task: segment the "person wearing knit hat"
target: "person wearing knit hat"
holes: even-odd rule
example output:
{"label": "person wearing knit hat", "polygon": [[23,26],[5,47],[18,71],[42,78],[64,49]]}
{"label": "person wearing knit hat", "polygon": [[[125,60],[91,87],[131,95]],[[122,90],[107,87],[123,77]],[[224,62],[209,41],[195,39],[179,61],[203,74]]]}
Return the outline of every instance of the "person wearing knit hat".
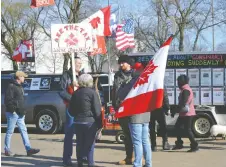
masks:
{"label": "person wearing knit hat", "polygon": [[[132,69],[133,63],[133,61],[129,56],[125,55],[121,55],[119,58],[118,62],[119,66],[119,71],[115,73],[113,86],[112,95],[112,105],[116,111],[119,107],[121,102],[119,96],[119,89],[123,83],[129,82],[132,78],[133,72],[134,74],[134,69]],[[125,142],[124,142],[126,154],[126,158],[118,162],[120,163],[117,164],[122,165],[132,165],[133,161],[133,146],[129,128],[128,122],[128,118],[126,116],[125,118],[121,118],[119,119],[119,123],[122,129],[125,136]]]}

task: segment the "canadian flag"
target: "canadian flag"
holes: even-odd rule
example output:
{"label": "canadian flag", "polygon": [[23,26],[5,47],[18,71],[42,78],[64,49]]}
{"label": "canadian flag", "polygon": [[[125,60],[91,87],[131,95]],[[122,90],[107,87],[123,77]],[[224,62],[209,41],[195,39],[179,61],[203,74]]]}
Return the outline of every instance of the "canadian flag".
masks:
{"label": "canadian flag", "polygon": [[108,36],[112,35],[111,34],[110,27],[110,6],[103,8],[98,11],[86,19],[81,22],[82,23],[89,23],[92,28],[92,36],[93,40],[94,52],[90,54],[92,55],[99,54],[104,54],[108,51],[106,49],[105,38],[103,37]]}
{"label": "canadian flag", "polygon": [[53,0],[31,0],[31,6],[30,4],[31,8],[41,7],[53,5],[55,4],[55,1]]}
{"label": "canadian flag", "polygon": [[19,44],[16,49],[15,49],[13,54],[12,56],[12,60],[17,61],[15,62],[20,62],[27,59],[28,57],[32,57],[33,55],[32,56],[33,48],[32,50],[33,43],[32,45],[32,40],[21,40]]}
{"label": "canadian flag", "polygon": [[150,112],[154,110],[155,109],[160,108],[162,107],[164,82],[164,78],[169,47],[169,46],[173,38],[174,37],[170,37],[161,47],[157,52],[141,74],[128,94],[125,99],[121,104],[117,112],[116,111],[116,116],[117,118],[129,116],[146,112]]}

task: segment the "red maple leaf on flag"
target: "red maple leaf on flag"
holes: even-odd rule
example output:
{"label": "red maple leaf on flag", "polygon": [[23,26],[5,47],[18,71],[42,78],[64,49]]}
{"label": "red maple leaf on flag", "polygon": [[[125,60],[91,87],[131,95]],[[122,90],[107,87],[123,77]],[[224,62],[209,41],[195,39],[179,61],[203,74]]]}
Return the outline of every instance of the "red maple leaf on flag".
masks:
{"label": "red maple leaf on flag", "polygon": [[140,85],[142,85],[146,83],[148,83],[149,75],[151,75],[158,66],[156,66],[154,65],[153,60],[151,60],[146,67],[137,80],[133,87],[135,88]]}
{"label": "red maple leaf on flag", "polygon": [[98,24],[100,24],[100,19],[101,18],[98,17],[94,18],[89,22],[92,26],[94,29],[98,28]]}

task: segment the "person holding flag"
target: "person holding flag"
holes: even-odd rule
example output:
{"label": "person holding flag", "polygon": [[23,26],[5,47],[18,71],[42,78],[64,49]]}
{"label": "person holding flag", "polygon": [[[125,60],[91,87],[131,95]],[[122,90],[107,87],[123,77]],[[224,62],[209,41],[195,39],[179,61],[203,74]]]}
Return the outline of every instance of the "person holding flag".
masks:
{"label": "person holding flag", "polygon": [[[121,102],[120,106],[117,111],[115,116],[120,119],[128,117],[132,119],[134,118],[134,121],[130,121],[129,127],[130,127],[132,137],[133,141],[134,150],[135,154],[134,167],[142,166],[142,162],[143,150],[144,152],[144,157],[146,161],[145,163],[145,167],[152,167],[151,156],[151,146],[149,138],[149,124],[147,119],[143,117],[146,114],[150,116],[150,112],[158,108],[162,107],[164,92],[164,78],[169,47],[173,37],[172,35],[161,47],[150,61],[143,71],[136,80],[133,81],[131,89],[125,99]],[[135,122],[137,121],[140,116],[139,122]]]}
{"label": "person holding flag", "polygon": [[[151,146],[149,136],[149,128],[150,116],[150,112],[144,112],[146,113],[136,114],[129,117],[128,118],[129,127],[132,139],[135,154],[135,158],[134,163],[133,162],[134,167],[142,166],[142,161],[143,153],[144,151],[145,167],[151,167],[152,162],[151,161]],[[142,71],[142,67],[139,67],[135,66],[135,71],[132,76],[132,78],[130,81],[123,83],[119,89],[118,94],[119,100],[123,101],[135,83]],[[143,150],[142,148],[143,145]]]}
{"label": "person holding flag", "polygon": [[[73,81],[72,72],[72,68],[68,69],[70,70],[64,72],[63,74],[60,82],[62,90],[59,94],[61,96],[65,103],[67,108],[66,111],[66,120],[64,129],[65,133],[64,143],[63,154],[63,164],[67,166],[72,166],[71,157],[73,153],[73,137],[75,132],[74,125],[74,117],[71,116],[68,111],[68,106],[71,99],[71,97],[74,91],[74,87],[78,87],[78,86],[77,82]],[[82,66],[82,61],[80,57],[75,56],[75,70],[76,78],[77,78],[84,72],[80,71]]]}

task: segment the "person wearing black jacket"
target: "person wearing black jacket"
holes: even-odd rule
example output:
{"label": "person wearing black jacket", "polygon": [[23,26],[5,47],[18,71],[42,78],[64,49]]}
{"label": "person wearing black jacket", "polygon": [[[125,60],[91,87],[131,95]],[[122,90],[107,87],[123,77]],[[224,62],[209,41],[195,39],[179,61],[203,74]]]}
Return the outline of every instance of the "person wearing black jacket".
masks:
{"label": "person wearing black jacket", "polygon": [[[133,63],[131,58],[127,55],[121,55],[118,61],[118,63],[120,66],[120,67],[119,71],[115,73],[114,80],[112,94],[112,105],[116,111],[119,107],[121,102],[118,95],[119,93],[119,89],[123,83],[129,82],[132,78],[134,71],[131,66],[133,66]],[[124,117],[119,119],[119,123],[125,136],[125,138],[124,142],[126,154],[126,158],[125,158],[117,163],[120,165],[129,165],[133,163],[133,148],[132,139],[130,134],[129,125],[129,121],[128,117]]]}
{"label": "person wearing black jacket", "polygon": [[[60,83],[62,91],[59,92],[60,95],[64,101],[67,109],[66,110],[66,120],[64,128],[65,134],[63,152],[63,164],[66,166],[72,166],[71,157],[73,153],[73,138],[75,131],[73,124],[74,126],[74,117],[71,116],[68,112],[68,105],[71,99],[72,95],[72,94],[74,91],[74,87],[76,87],[78,86],[77,82],[73,82],[73,78],[72,69],[71,67],[69,70],[64,72],[61,79]],[[78,57],[76,55],[75,60],[75,72],[77,80],[80,74],[81,76],[82,72],[83,71],[80,71],[82,64],[82,60]]]}
{"label": "person wearing black jacket", "polygon": [[88,167],[93,167],[94,165],[94,161],[93,157],[94,153],[95,138],[97,130],[102,128],[102,121],[101,106],[100,101],[98,95],[92,87],[93,87],[93,79],[91,75],[89,74],[83,74],[78,78],[79,89],[73,93],[69,106],[69,111],[70,115],[74,117],[75,126],[76,132],[76,153],[78,165],[78,167],[82,167],[83,165],[83,157],[87,157],[88,161]]}
{"label": "person wearing black jacket", "polygon": [[151,112],[151,120],[149,125],[151,141],[151,145],[152,151],[157,151],[156,138],[156,130],[155,132],[156,121],[157,121],[160,127],[160,133],[162,137],[162,141],[163,145],[162,144],[163,150],[170,150],[171,148],[170,144],[168,143],[167,128],[165,115],[166,115],[170,114],[168,112],[170,109],[169,101],[167,91],[165,88],[164,90],[163,104],[162,108],[158,109],[155,110]]}
{"label": "person wearing black jacket", "polygon": [[18,126],[20,133],[22,137],[25,148],[28,156],[38,153],[41,150],[32,148],[31,147],[25,123],[25,116],[24,95],[24,91],[22,85],[24,83],[25,77],[28,77],[25,73],[21,71],[17,71],[15,74],[14,78],[12,80],[9,84],[7,89],[5,93],[5,97],[4,102],[6,109],[7,127],[7,129],[5,139],[5,146],[4,148],[6,157],[7,156],[13,156],[14,154],[10,151],[10,147],[11,137],[14,131],[16,125]]}

